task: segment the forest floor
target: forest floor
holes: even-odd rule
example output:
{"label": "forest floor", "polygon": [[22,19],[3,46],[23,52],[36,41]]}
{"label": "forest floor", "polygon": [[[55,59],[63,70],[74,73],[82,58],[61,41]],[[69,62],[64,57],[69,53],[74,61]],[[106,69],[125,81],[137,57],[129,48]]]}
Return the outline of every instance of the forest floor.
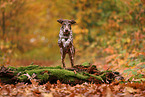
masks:
{"label": "forest floor", "polygon": [[[107,82],[108,78],[107,79],[105,82],[97,83],[84,81],[83,83],[75,83],[75,85],[69,84],[62,82],[62,80],[56,80],[55,84],[48,81],[43,84],[41,82],[41,84],[33,78],[28,82],[19,82],[12,84],[10,84],[0,83],[0,95],[3,96],[24,96],[38,97],[36,96],[43,97],[57,97],[55,96],[62,97],[66,96],[69,97],[111,97],[117,96],[125,97],[123,96],[132,97],[144,97],[145,95],[145,79],[144,81],[145,76],[141,78],[143,79],[133,80],[131,81],[126,78],[125,78],[121,81],[114,79],[113,81],[109,82]],[[19,60],[18,62],[17,60],[17,64],[21,64],[21,66],[26,66],[22,69],[20,66],[17,65],[17,69],[19,66],[20,68],[16,70],[23,69],[21,70],[28,71],[24,69],[27,66],[31,64],[36,64],[40,66],[43,66],[45,63],[45,66],[56,66],[57,62],[44,61],[29,60],[27,61],[23,60]],[[109,69],[110,65],[105,65],[101,62],[104,62],[104,59],[102,59],[96,62],[96,65],[98,69],[102,71],[106,71]],[[76,70],[75,68],[75,70],[71,72],[74,72],[75,76],[78,74]],[[46,70],[43,73],[43,74],[48,73]],[[111,72],[107,74],[113,74],[111,70]],[[35,75],[30,75],[30,77],[33,77]],[[3,71],[10,71],[7,69]],[[86,69],[88,73],[88,69],[86,67]],[[94,77],[89,77],[92,78],[91,80],[93,80],[93,78]],[[79,68],[79,66],[75,67],[78,68]],[[89,63],[85,63],[83,64],[87,64]],[[58,62],[60,65],[61,63]],[[81,67],[80,71],[82,69]],[[1,71],[3,70],[2,68]],[[97,73],[92,73],[95,74]],[[121,75],[124,77],[122,74]]]}

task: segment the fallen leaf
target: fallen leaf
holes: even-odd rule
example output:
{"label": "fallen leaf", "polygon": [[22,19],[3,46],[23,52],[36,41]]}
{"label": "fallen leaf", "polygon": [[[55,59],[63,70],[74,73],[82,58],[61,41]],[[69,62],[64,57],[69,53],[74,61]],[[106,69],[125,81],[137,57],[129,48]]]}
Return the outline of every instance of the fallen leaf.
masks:
{"label": "fallen leaf", "polygon": [[52,93],[42,93],[43,97],[54,97]]}
{"label": "fallen leaf", "polygon": [[133,93],[137,91],[131,87],[125,87],[125,92]]}

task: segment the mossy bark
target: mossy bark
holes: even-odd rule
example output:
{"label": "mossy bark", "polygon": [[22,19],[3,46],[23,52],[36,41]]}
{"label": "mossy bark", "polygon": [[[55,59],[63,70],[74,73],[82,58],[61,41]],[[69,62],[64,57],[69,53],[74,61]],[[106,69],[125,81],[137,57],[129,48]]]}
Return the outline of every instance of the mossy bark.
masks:
{"label": "mossy bark", "polygon": [[[59,66],[53,67],[45,67],[36,65],[32,65],[24,67],[17,67],[19,68],[11,67],[1,67],[0,70],[0,76],[1,82],[9,83],[23,82],[30,82],[31,79],[37,79],[35,80],[41,83],[46,83],[48,81],[52,83],[56,83],[57,80],[60,80],[62,83],[75,84],[86,82],[92,82],[97,83],[106,82],[107,78],[109,75],[114,73],[111,71],[107,71],[101,72],[97,70],[96,66],[88,64],[84,64],[82,65],[78,65],[73,68],[64,69]],[[109,81],[111,81],[115,78],[114,76],[111,78],[109,78]],[[11,79],[9,79],[8,75],[9,76],[11,76]],[[9,80],[14,79],[13,81],[9,81]]]}

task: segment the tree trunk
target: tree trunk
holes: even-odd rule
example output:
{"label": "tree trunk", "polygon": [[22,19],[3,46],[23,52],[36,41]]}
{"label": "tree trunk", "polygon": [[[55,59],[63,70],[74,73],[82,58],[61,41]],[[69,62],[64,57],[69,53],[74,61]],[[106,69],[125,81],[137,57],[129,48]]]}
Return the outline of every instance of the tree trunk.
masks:
{"label": "tree trunk", "polygon": [[3,36],[4,41],[5,39],[5,9],[3,9],[2,12],[2,26]]}

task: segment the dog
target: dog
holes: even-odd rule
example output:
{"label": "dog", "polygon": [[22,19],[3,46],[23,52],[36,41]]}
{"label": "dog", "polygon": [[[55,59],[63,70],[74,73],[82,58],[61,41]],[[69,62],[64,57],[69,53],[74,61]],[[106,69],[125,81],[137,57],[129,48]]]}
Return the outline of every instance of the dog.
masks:
{"label": "dog", "polygon": [[71,28],[71,25],[76,23],[75,20],[60,19],[58,19],[57,22],[58,22],[62,25],[60,29],[58,42],[59,48],[60,46],[61,59],[63,66],[64,69],[66,67],[65,64],[64,60],[66,55],[67,54],[68,54],[71,62],[71,66],[73,67],[74,65],[74,61],[75,49],[73,43],[73,36]]}

